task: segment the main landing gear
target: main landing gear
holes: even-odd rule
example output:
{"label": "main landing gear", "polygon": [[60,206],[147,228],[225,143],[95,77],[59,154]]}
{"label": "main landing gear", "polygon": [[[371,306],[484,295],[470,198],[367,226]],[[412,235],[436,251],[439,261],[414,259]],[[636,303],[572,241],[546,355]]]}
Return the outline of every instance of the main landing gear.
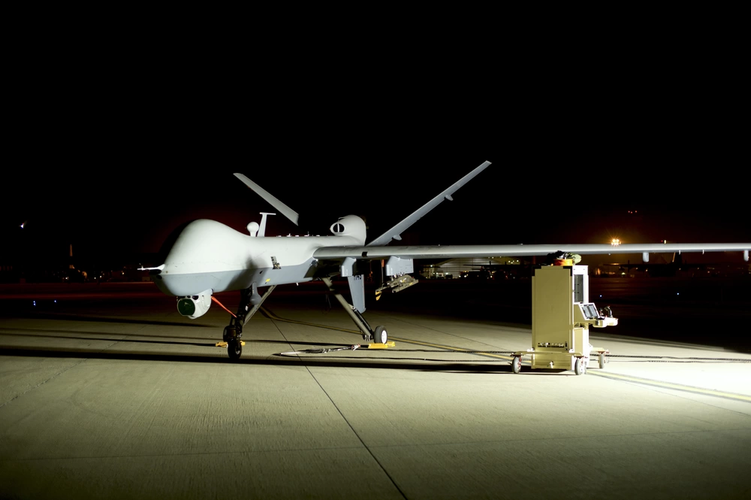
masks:
{"label": "main landing gear", "polygon": [[[236,314],[233,313],[212,296],[212,300],[232,315],[229,325],[224,328],[223,335],[223,342],[217,343],[218,346],[227,348],[229,358],[234,361],[240,358],[245,344],[242,340],[243,327],[258,310],[269,295],[274,290],[275,286],[270,286],[263,296],[259,295],[255,285],[242,291],[240,303]],[[331,278],[323,278],[322,280],[362,332],[363,341],[385,346],[388,342],[388,333],[385,327],[378,325],[374,330],[368,323],[357,308],[348,303],[344,297],[334,290]]]}
{"label": "main landing gear", "polygon": [[340,304],[349,315],[358,328],[362,332],[363,342],[372,342],[378,344],[387,344],[388,340],[388,333],[385,327],[377,326],[374,330],[368,323],[357,308],[347,302],[345,298],[334,289],[331,278],[322,278],[322,280]]}

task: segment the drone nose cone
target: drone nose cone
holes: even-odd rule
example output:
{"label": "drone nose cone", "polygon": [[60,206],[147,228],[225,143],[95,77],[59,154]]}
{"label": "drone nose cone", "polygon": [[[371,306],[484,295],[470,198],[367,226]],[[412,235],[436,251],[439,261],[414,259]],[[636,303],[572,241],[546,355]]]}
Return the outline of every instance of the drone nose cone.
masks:
{"label": "drone nose cone", "polygon": [[252,238],[216,221],[201,219],[192,222],[184,228],[167,254],[162,271],[155,277],[155,281],[161,290],[169,295],[182,296],[192,295],[208,289],[222,291],[232,284],[238,275],[245,269],[249,253],[248,242]]}

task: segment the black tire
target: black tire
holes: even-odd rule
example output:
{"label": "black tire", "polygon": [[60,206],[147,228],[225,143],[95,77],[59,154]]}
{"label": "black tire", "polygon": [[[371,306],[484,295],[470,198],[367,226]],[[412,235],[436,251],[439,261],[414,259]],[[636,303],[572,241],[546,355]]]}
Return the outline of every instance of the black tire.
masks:
{"label": "black tire", "polygon": [[236,337],[236,332],[234,327],[232,326],[226,326],[223,331],[223,341],[228,342],[233,338]]}
{"label": "black tire", "polygon": [[230,339],[228,342],[228,355],[231,360],[235,361],[240,359],[242,352],[242,342],[237,339]]}
{"label": "black tire", "polygon": [[388,334],[386,329],[382,326],[376,326],[374,333],[374,343],[380,343],[384,344],[388,342]]}

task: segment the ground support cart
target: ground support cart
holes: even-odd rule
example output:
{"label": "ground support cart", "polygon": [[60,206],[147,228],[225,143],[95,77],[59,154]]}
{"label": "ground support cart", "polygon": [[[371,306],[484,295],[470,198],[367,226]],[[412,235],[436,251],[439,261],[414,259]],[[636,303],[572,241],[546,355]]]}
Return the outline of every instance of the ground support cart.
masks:
{"label": "ground support cart", "polygon": [[588,266],[580,265],[553,265],[536,268],[532,280],[532,347],[526,351],[520,351],[512,354],[512,372],[520,373],[522,357],[526,355],[531,356],[531,368],[536,369],[572,370],[578,375],[584,374],[590,365],[590,359],[594,354],[598,357],[599,367],[603,368],[607,361],[608,350],[603,348],[593,348],[589,340],[589,327],[601,328],[618,325],[618,319],[613,317],[609,306],[599,311],[594,303],[589,302]]}

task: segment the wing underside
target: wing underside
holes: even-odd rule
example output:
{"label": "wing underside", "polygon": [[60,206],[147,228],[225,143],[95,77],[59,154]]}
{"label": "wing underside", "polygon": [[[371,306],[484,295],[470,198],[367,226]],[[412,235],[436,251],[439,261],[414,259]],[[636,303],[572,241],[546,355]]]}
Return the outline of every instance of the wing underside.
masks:
{"label": "wing underside", "polygon": [[751,243],[684,243],[680,244],[624,244],[617,246],[602,244],[546,244],[524,245],[476,245],[392,246],[332,247],[322,248],[315,252],[314,257],[320,259],[334,260],[350,258],[368,260],[375,260],[395,257],[416,259],[461,258],[503,256],[513,257],[542,256],[559,252],[586,255],[603,255],[642,254],[643,258],[653,253],[674,253],[743,252],[744,259],[748,260]]}

